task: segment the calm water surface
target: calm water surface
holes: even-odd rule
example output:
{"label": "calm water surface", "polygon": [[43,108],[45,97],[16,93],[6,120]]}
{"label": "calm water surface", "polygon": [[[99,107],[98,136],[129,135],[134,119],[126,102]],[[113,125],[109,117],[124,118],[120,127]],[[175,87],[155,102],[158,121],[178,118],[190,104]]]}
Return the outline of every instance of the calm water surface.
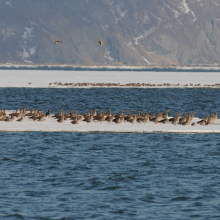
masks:
{"label": "calm water surface", "polygon": [[[0,133],[0,219],[220,219],[220,134],[150,134],[66,133],[28,132],[30,133]],[[23,108],[51,109],[53,113],[57,112],[60,108],[83,111],[96,108],[107,110],[109,108],[118,113],[123,108],[127,113],[130,109],[147,111],[156,112],[170,109],[171,114],[176,114],[177,111],[186,112],[196,111],[196,116],[203,117],[207,113],[214,113],[219,110],[220,95],[219,90],[211,89],[22,89],[6,88],[0,90],[0,107],[8,109]]]}

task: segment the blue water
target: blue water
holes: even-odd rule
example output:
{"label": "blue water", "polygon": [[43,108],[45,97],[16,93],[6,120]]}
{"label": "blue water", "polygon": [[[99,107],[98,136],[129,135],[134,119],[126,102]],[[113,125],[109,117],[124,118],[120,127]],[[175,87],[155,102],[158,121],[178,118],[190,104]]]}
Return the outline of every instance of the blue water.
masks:
{"label": "blue water", "polygon": [[[216,134],[122,134],[100,133],[65,133],[29,132],[27,133],[0,133],[0,219],[220,219],[220,136]],[[111,108],[113,112],[119,112],[124,108],[127,114],[130,109],[139,110],[164,111],[169,108],[172,115],[178,111],[185,112],[197,111],[195,116],[203,117],[207,113],[214,113],[218,111],[220,99],[219,90],[213,89],[22,89],[6,88],[0,90],[0,108],[12,109],[25,107],[41,109],[51,109],[54,113],[60,109],[85,111],[96,108],[103,109]]]}
{"label": "blue water", "polygon": [[68,109],[73,111],[77,110],[80,114],[83,111],[87,113],[89,109],[93,109],[98,108],[107,111],[110,107],[114,113],[120,113],[121,109],[125,110],[125,114],[128,114],[131,109],[133,109],[136,115],[138,110],[145,112],[149,110],[156,113],[160,111],[164,112],[168,109],[170,109],[170,116],[176,115],[177,112],[188,112],[196,111],[195,117],[205,117],[206,114],[210,114],[219,111],[220,101],[220,89],[141,89],[135,89],[111,88],[75,89],[35,89],[25,88],[21,89],[17,88],[0,88],[0,109],[4,108],[9,109],[23,108],[27,107],[46,111],[50,108],[52,113],[57,113],[62,108],[66,113]]}

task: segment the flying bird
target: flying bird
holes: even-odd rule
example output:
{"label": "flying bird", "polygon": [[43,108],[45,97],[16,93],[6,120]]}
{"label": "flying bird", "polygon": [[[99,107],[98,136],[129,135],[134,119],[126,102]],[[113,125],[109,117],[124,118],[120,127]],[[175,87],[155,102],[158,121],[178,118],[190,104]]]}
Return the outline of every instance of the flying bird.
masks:
{"label": "flying bird", "polygon": [[99,46],[103,46],[105,43],[104,44],[104,39],[103,36],[101,41],[100,41],[96,39],[96,40],[99,44]]}
{"label": "flying bird", "polygon": [[54,45],[55,44],[59,43],[66,44],[61,41],[54,41]]}

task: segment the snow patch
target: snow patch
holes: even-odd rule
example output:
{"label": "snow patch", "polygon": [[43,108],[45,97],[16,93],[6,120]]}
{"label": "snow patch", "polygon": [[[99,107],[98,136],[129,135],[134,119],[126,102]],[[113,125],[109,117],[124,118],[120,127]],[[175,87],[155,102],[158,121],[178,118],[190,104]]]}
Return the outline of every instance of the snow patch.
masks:
{"label": "snow patch", "polygon": [[29,51],[30,55],[33,56],[36,52],[36,47],[38,46],[35,46],[29,49]]}
{"label": "snow patch", "polygon": [[104,55],[104,57],[108,59],[110,62],[114,61],[114,59],[110,56],[110,52],[108,51],[106,51]]}
{"label": "snow patch", "polygon": [[149,66],[151,63],[151,62],[147,60],[143,55],[142,57],[147,63]]}
{"label": "snow patch", "polygon": [[191,10],[186,2],[186,0],[182,0],[181,4],[180,2],[180,7],[179,7],[184,14],[189,14],[190,12],[193,16],[194,17],[193,21],[194,23],[197,19],[193,11]]}
{"label": "snow patch", "polygon": [[106,28],[110,27],[108,26],[110,25],[101,25],[102,29],[106,31]]}
{"label": "snow patch", "polygon": [[6,2],[4,3],[10,6],[12,6],[11,3],[12,2]]}
{"label": "snow patch", "polygon": [[32,26],[30,27],[26,27],[22,36],[21,37],[20,45],[19,45],[18,49],[17,54],[24,62],[29,63],[34,63],[28,59],[32,58],[30,57],[36,54],[36,50],[37,46],[29,47],[28,44],[32,43],[33,33],[34,28]]}
{"label": "snow patch", "polygon": [[168,8],[174,13],[175,18],[179,18],[181,14],[181,13],[175,10],[171,7],[165,3],[165,4],[167,7]]}
{"label": "snow patch", "polygon": [[32,33],[33,31],[33,27],[29,28],[26,27],[23,35],[21,36],[23,40],[28,40],[28,38],[32,38],[33,37]]}
{"label": "snow patch", "polygon": [[[105,0],[108,5],[109,3],[110,9],[116,21],[117,24],[118,22],[121,18],[125,18],[127,14],[127,10],[126,10],[124,5],[123,2],[118,1],[117,4],[113,1],[115,0]],[[116,13],[121,17],[117,18]]]}
{"label": "snow patch", "polygon": [[134,40],[136,45],[138,45],[138,40],[146,38],[155,32],[158,28],[159,27],[154,27],[150,28],[148,31],[144,31],[144,34],[139,36],[136,38],[133,37]]}

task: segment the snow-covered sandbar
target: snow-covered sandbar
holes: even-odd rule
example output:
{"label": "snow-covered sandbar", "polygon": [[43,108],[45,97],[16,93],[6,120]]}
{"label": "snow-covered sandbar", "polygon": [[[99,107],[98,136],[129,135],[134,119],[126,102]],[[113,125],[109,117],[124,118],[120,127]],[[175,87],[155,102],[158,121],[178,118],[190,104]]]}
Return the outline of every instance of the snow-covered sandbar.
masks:
{"label": "snow-covered sandbar", "polygon": [[[217,119],[214,124],[207,126],[202,126],[197,124],[196,126],[186,125],[188,126],[179,125],[165,124],[156,124],[153,122],[149,122],[145,124],[134,123],[133,125],[130,123],[124,123],[120,124],[110,123],[104,121],[102,124],[98,122],[92,122],[88,124],[85,122],[80,122],[80,124],[72,125],[70,120],[66,121],[63,123],[58,123],[55,119],[49,118],[42,122],[35,121],[25,118],[23,122],[17,122],[16,120],[12,122],[8,122],[2,121],[0,123],[0,132],[29,132],[33,131],[48,132],[88,132],[123,133],[220,133],[220,119]],[[196,122],[200,119],[195,117],[191,123]]]}
{"label": "snow-covered sandbar", "polygon": [[[214,88],[220,88],[220,74],[217,72],[152,72],[118,71],[80,71],[48,70],[0,70],[0,87],[17,87],[40,88],[70,88],[74,86],[66,86],[54,84],[54,82],[61,82],[62,84],[69,83],[118,83],[122,84],[133,83],[144,83],[155,84],[155,86],[145,86],[141,88],[168,88],[165,86],[158,86],[158,84],[168,83],[172,85],[168,87],[174,87],[191,88],[196,86],[190,86],[190,84],[194,84],[192,85],[201,84],[195,88],[211,87]],[[84,86],[76,86],[74,87],[81,88]],[[86,88],[90,88],[94,86],[86,86]],[[177,87],[176,84],[181,84]],[[219,83],[219,85],[215,84]],[[48,84],[53,83],[50,85]]]}

